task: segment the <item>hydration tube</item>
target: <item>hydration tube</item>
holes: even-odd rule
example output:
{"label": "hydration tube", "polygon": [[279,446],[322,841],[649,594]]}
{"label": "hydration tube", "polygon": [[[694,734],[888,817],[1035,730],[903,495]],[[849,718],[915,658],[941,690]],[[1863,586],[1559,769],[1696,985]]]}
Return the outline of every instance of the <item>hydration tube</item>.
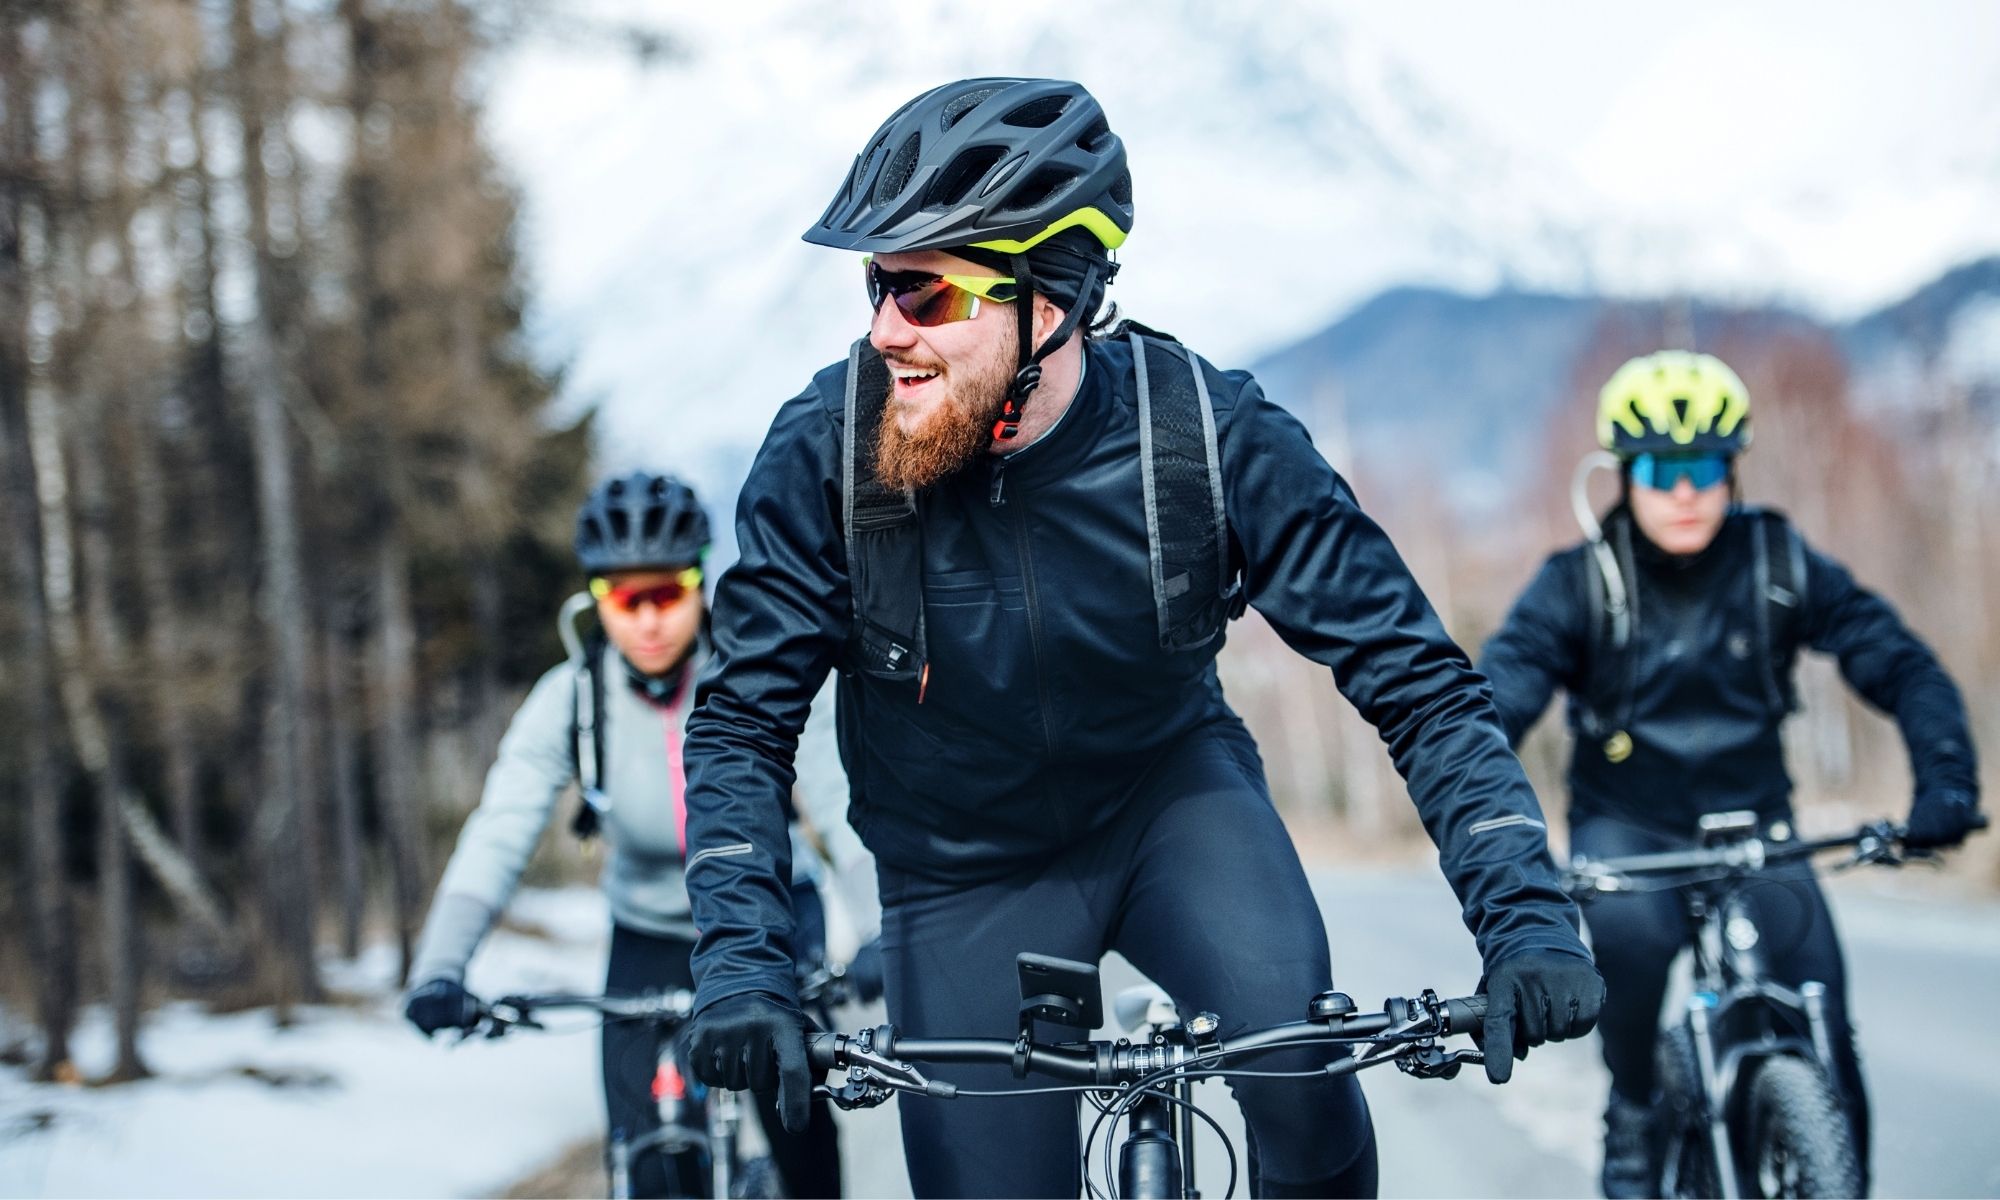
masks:
{"label": "hydration tube", "polygon": [[1606,609],[1611,619],[1613,644],[1622,649],[1630,638],[1630,610],[1625,580],[1611,548],[1605,540],[1603,529],[1588,501],[1586,485],[1592,472],[1601,468],[1616,472],[1620,465],[1617,456],[1599,449],[1583,457],[1572,477],[1570,496],[1573,512],[1599,567],[1606,591]]}
{"label": "hydration tube", "polygon": [[575,753],[580,791],[586,804],[601,815],[610,811],[610,799],[599,786],[596,752],[596,726],[595,697],[584,642],[576,627],[577,617],[595,607],[595,600],[586,592],[578,592],[567,599],[560,610],[558,630],[567,658],[573,669],[575,705]]}

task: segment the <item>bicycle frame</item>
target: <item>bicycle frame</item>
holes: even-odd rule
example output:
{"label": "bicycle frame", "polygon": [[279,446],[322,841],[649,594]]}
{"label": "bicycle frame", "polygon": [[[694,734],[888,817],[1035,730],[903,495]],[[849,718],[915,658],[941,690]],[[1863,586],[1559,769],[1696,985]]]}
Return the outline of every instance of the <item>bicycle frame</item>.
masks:
{"label": "bicycle frame", "polygon": [[692,1012],[692,993],[678,991],[629,997],[596,997],[565,995],[505,997],[487,1009],[487,1037],[498,1037],[514,1027],[539,1028],[532,1014],[540,1008],[583,1008],[599,1013],[609,1020],[644,1020],[659,1032],[654,1089],[660,1127],[632,1140],[615,1130],[609,1145],[611,1195],[618,1198],[632,1195],[632,1167],[640,1155],[653,1150],[668,1158],[693,1151],[706,1155],[712,1196],[727,1198],[735,1186],[743,1108],[737,1092],[704,1088],[681,1068],[674,1033]]}
{"label": "bicycle frame", "polygon": [[[661,1126],[636,1139],[612,1138],[611,1151],[613,1197],[631,1196],[630,1166],[641,1154],[654,1150],[670,1159],[686,1152],[705,1155],[710,1179],[710,1195],[728,1198],[734,1185],[742,1107],[738,1093],[724,1089],[708,1089],[693,1080],[677,1061],[671,1037],[661,1043],[655,1087]],[[678,1097],[662,1084],[671,1077],[685,1090]],[[688,1118],[697,1116],[702,1120],[699,1126]]]}
{"label": "bicycle frame", "polygon": [[[1687,909],[1693,922],[1694,992],[1688,999],[1684,1019],[1695,1052],[1699,1089],[1718,1184],[1725,1200],[1733,1200],[1739,1189],[1739,1166],[1731,1131],[1732,1119],[1739,1114],[1757,1063],[1786,1054],[1810,1061],[1831,1077],[1833,1060],[1825,1013],[1825,984],[1811,980],[1794,989],[1766,980],[1760,933],[1743,908],[1739,893],[1752,876],[1733,876],[1725,880],[1691,885],[1686,890]],[[1662,1179],[1678,1179],[1680,1141],[1670,1142]]]}
{"label": "bicycle frame", "polygon": [[1701,821],[1703,847],[1595,861],[1578,859],[1566,874],[1567,888],[1581,900],[1600,894],[1681,888],[1690,922],[1695,985],[1678,1028],[1686,1031],[1686,1045],[1670,1038],[1665,1052],[1676,1058],[1691,1052],[1686,1098],[1696,1109],[1672,1129],[1659,1181],[1669,1193],[1680,1190],[1695,1138],[1704,1143],[1719,1194],[1734,1200],[1747,1178],[1737,1151],[1752,1149],[1751,1096],[1761,1086],[1762,1064],[1789,1058],[1811,1065],[1836,1110],[1845,1110],[1835,1078],[1825,982],[1807,981],[1792,989],[1768,979],[1761,932],[1745,907],[1742,891],[1770,865],[1808,861],[1823,850],[1852,849],[1848,866],[1870,863],[1894,865],[1928,853],[1903,848],[1901,828],[1879,821],[1838,837],[1798,841],[1782,830],[1771,841],[1759,836],[1755,813],[1714,813]]}

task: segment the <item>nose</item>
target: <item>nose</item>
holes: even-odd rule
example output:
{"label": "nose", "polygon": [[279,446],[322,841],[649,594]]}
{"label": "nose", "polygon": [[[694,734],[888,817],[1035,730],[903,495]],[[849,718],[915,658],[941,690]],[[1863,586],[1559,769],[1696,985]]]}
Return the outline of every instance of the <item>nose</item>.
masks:
{"label": "nose", "polygon": [[917,335],[914,328],[902,314],[901,310],[891,297],[885,296],[883,302],[877,306],[871,324],[870,343],[877,352],[886,354],[892,350],[908,349],[917,343]]}
{"label": "nose", "polygon": [[1677,478],[1672,488],[1671,494],[1676,501],[1683,503],[1691,502],[1697,496],[1697,490],[1688,476],[1684,474]]}

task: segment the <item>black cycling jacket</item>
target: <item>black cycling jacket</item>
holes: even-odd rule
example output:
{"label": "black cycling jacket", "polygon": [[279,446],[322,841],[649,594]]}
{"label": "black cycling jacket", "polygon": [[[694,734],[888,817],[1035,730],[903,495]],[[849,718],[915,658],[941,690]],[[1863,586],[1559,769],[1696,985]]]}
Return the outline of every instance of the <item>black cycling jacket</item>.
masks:
{"label": "black cycling jacket", "polygon": [[[1089,343],[1085,376],[1069,412],[1045,437],[1016,453],[983,461],[919,495],[930,675],[926,689],[855,675],[841,678],[838,724],[853,791],[850,820],[879,859],[902,872],[968,881],[1018,868],[1106,823],[1162,747],[1212,723],[1235,722],[1214,673],[1219,642],[1177,654],[1161,650],[1151,589],[1131,351],[1123,341]],[[1405,779],[1487,963],[1536,947],[1584,954],[1549,856],[1538,804],[1503,736],[1485,683],[1449,637],[1395,551],[1292,416],[1267,401],[1247,373],[1209,370],[1233,553],[1253,604],[1294,649],[1332,668],[1339,689],[1378,729]],[[700,682],[688,737],[688,879],[701,938],[695,956],[702,1005],[748,990],[791,996],[783,798],[791,784],[793,746],[812,697],[843,648],[851,618],[839,493],[844,364],[829,367],[778,413],[739,500],[740,560],[717,584],[713,660]]]}
{"label": "black cycling jacket", "polygon": [[[1556,686],[1570,693],[1568,721],[1575,740],[1569,773],[1573,820],[1601,813],[1675,835],[1691,835],[1702,813],[1748,808],[1773,819],[1789,814],[1791,783],[1783,761],[1780,726],[1785,713],[1771,703],[1765,673],[1772,668],[1788,680],[1801,645],[1834,655],[1846,680],[1866,700],[1895,718],[1909,750],[1917,791],[1956,791],[1977,796],[1976,765],[1961,696],[1934,656],[1879,596],[1857,585],[1842,565],[1806,547],[1805,611],[1773,634],[1774,664],[1762,660],[1755,624],[1764,601],[1755,592],[1753,535],[1756,516],[1732,511],[1708,551],[1685,560],[1652,547],[1622,506],[1606,517],[1607,533],[1630,533],[1636,574],[1629,686],[1590,668],[1600,637],[1589,589],[1598,586],[1589,550],[1582,545],[1551,555],[1482,652],[1480,667],[1490,680],[1509,739],[1517,743],[1544,710]],[[1605,730],[1585,728],[1590,711],[1616,713],[1633,746],[1628,758],[1614,763],[1605,751]]]}

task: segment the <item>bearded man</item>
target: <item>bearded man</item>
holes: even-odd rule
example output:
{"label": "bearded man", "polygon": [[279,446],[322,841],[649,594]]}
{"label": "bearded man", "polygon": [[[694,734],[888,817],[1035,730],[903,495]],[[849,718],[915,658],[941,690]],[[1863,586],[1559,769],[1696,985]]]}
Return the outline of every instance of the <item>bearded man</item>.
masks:
{"label": "bearded man", "polygon": [[[1076,336],[1100,305],[1133,214],[1125,151],[1094,98],[1077,83],[975,78],[915,98],[871,138],[808,241],[864,253],[870,336],[779,412],[738,504],[739,561],[717,588],[714,658],[688,730],[688,878],[698,927],[698,1012],[689,1035],[694,1069],[713,1085],[779,1090],[781,1110],[804,1118],[810,1085],[793,985],[784,811],[796,738],[823,678],[840,667],[838,726],[853,793],[849,819],[878,858],[889,1017],[916,1035],[1013,1037],[1018,1027],[1014,956],[1028,950],[1092,963],[1115,949],[1168,990],[1184,1012],[1219,1013],[1224,1032],[1300,1019],[1332,979],[1326,930],[1294,847],[1272,806],[1255,743],[1223,697],[1214,666],[1226,622],[1247,600],[1300,652],[1330,667],[1341,690],[1381,731],[1434,840],[1488,968],[1487,1071],[1499,1083],[1529,1046],[1589,1031],[1603,992],[1550,859],[1537,803],[1495,717],[1488,688],[1440,624],[1393,548],[1293,420],[1241,372],[1220,372],[1169,339],[1131,325],[1110,336]],[[910,1177],[917,1195],[1076,1195],[1078,1130],[1073,1096],[1040,1094],[993,1107],[914,1100],[900,1105]],[[1308,1078],[1238,1078],[1257,1195],[1368,1195],[1377,1185],[1372,1125],[1354,1078],[1314,1074],[1326,1051],[1276,1053],[1257,1066]],[[1003,1069],[954,1073],[966,1087],[1022,1087]]]}

